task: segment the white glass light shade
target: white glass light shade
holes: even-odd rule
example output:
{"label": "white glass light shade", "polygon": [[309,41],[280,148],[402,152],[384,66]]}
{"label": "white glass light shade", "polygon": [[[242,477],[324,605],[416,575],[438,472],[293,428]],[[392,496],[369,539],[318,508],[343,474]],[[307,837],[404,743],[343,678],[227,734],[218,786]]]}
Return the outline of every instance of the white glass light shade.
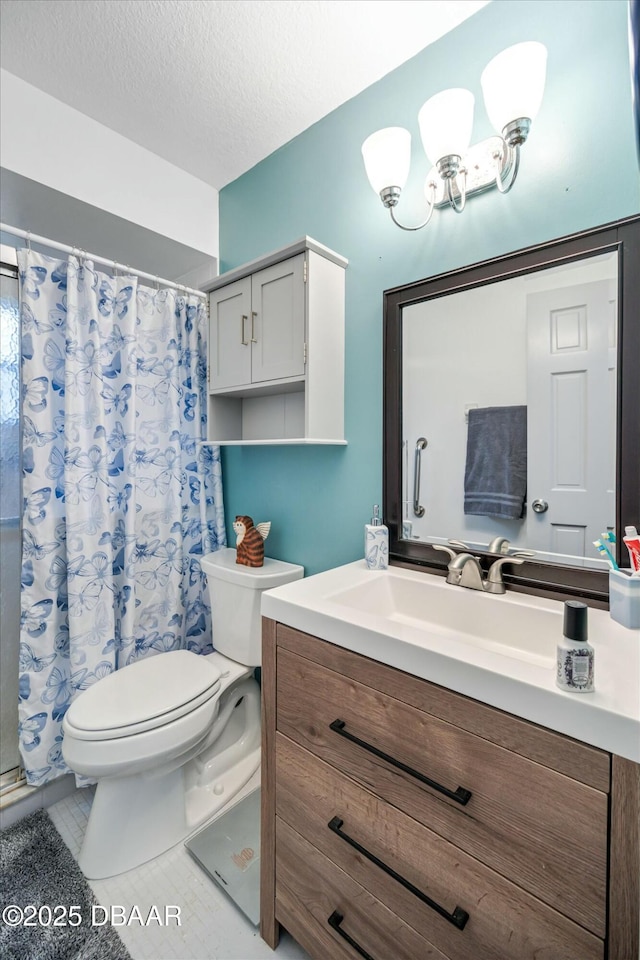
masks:
{"label": "white glass light shade", "polygon": [[411,145],[411,136],[408,130],[398,127],[388,127],[380,130],[369,136],[362,145],[362,153],[368,178],[374,191],[379,195],[384,188],[391,187],[404,188],[409,174]]}
{"label": "white glass light shade", "polygon": [[517,119],[523,118],[534,119],[540,107],[544,90],[546,71],[547,51],[544,45],[536,41],[530,41],[517,44],[506,49],[491,60],[482,73],[481,80],[486,108],[490,120],[495,130],[501,133],[506,125]]}
{"label": "white glass light shade", "polygon": [[471,138],[473,122],[474,98],[470,91],[462,88],[452,88],[443,91],[430,98],[419,111],[418,118],[423,146],[429,160],[434,166],[443,157],[451,155],[462,155],[467,151]]}

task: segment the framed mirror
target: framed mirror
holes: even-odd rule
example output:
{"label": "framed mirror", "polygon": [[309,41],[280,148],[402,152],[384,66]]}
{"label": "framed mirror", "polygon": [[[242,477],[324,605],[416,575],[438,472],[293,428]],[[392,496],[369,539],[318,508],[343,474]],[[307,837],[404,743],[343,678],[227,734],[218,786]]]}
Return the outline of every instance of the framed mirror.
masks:
{"label": "framed mirror", "polygon": [[434,544],[470,549],[487,567],[497,554],[518,555],[524,564],[504,567],[504,579],[513,589],[555,597],[580,597],[596,605],[608,604],[608,561],[594,544],[606,533],[617,535],[617,543],[604,541],[621,567],[629,564],[622,538],[625,525],[640,526],[640,217],[634,217],[390,290],[384,293],[384,518],[389,528],[391,562],[423,566],[444,574],[448,559]]}

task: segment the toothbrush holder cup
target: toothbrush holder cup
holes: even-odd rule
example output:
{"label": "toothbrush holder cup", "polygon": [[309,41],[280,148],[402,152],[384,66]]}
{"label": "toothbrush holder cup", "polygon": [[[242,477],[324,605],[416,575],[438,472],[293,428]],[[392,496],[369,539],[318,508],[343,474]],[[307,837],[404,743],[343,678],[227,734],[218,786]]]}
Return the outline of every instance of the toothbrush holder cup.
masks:
{"label": "toothbrush holder cup", "polygon": [[631,577],[629,572],[622,570],[609,570],[609,590],[610,616],[617,622],[630,629],[640,629],[640,577]]}

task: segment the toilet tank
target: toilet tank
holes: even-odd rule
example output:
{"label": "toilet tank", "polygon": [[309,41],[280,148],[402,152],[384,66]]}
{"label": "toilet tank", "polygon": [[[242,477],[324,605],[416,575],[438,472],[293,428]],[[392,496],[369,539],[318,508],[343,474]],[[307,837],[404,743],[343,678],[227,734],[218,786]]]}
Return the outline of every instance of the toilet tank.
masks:
{"label": "toilet tank", "polygon": [[265,557],[263,567],[253,568],[236,563],[236,549],[222,548],[201,558],[201,566],[207,578],[212,614],[214,648],[228,658],[247,666],[259,666],[261,662],[261,617],[260,612],[261,596],[264,591],[304,577],[304,567]]}

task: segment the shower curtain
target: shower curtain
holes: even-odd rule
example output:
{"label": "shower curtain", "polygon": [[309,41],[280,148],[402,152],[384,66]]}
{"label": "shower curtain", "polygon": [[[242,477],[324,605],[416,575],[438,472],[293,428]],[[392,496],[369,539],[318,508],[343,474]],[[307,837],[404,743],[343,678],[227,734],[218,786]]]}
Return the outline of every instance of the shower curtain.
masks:
{"label": "shower curtain", "polygon": [[226,544],[219,448],[198,445],[205,437],[206,399],[206,310],[197,298],[185,298],[173,290],[149,288],[130,276],[111,276],[96,270],[92,261],[71,256],[65,263],[24,249],[19,254],[21,304],[23,535],[19,697],[19,745],[28,783],[40,785],[68,771],[61,752],[62,720],[73,699],[102,677],[141,658],[183,648],[202,654],[213,651],[206,582],[198,557]]}

